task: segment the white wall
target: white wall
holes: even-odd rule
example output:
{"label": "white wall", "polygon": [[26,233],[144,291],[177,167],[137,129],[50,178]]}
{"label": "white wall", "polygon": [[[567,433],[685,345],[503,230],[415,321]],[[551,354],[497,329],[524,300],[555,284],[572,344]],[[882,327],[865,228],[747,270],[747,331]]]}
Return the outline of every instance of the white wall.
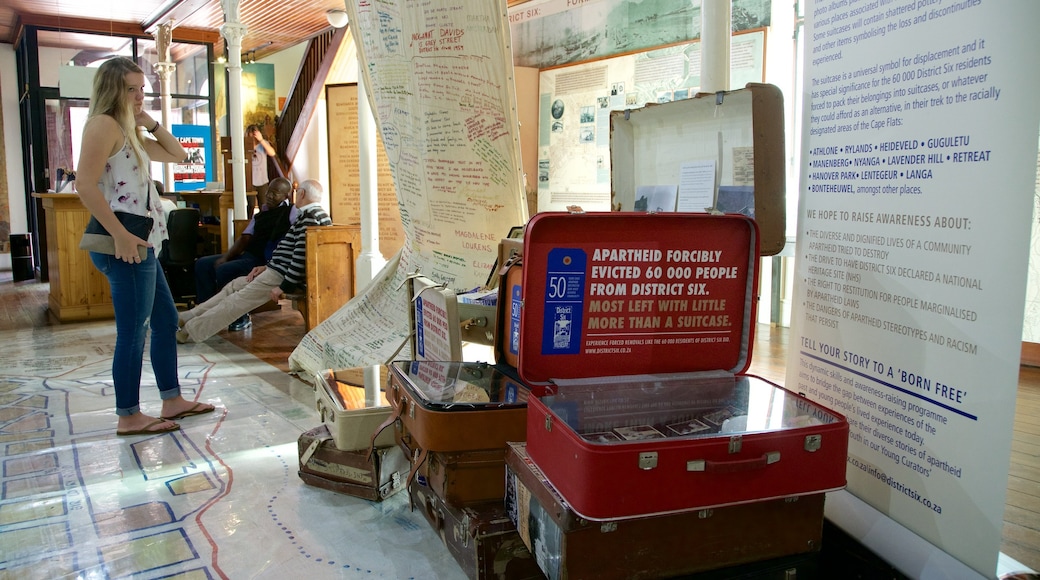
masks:
{"label": "white wall", "polygon": [[[2,135],[6,150],[5,169],[9,194],[11,233],[28,233],[25,197],[20,114],[18,104],[18,88],[16,59],[13,45],[0,43],[0,99],[2,99],[3,123],[4,130]],[[0,262],[0,266],[10,267],[10,254],[0,254],[0,259],[7,261]]]}
{"label": "white wall", "polygon": [[275,72],[276,113],[281,114],[277,101],[278,98],[287,96],[300,64],[305,54],[307,42],[302,42],[291,47],[257,61],[261,63],[273,64]]}

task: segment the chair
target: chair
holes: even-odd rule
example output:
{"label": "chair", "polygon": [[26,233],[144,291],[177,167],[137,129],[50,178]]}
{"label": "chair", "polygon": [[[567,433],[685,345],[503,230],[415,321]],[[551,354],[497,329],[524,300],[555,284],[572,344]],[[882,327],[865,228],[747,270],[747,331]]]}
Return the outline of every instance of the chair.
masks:
{"label": "chair", "polygon": [[194,267],[197,258],[200,212],[198,208],[181,208],[170,212],[167,219],[169,239],[164,243],[158,259],[171,290],[175,302],[184,303],[191,307],[196,296]]}

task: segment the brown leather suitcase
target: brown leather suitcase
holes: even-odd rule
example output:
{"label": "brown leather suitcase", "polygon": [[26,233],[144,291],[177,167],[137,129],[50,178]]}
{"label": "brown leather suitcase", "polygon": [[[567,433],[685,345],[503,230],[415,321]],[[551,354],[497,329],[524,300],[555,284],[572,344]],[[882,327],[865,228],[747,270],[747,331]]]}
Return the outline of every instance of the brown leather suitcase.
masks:
{"label": "brown leather suitcase", "polygon": [[525,443],[510,443],[506,451],[506,508],[518,531],[546,576],[551,579],[624,579],[673,577],[801,554],[814,554],[820,550],[822,540],[824,493],[665,515],[616,520],[590,521],[576,515],[527,455]]}
{"label": "brown leather suitcase", "polygon": [[[526,404],[530,391],[525,385],[486,363],[434,361],[395,361],[390,365],[391,387],[387,397],[393,408],[390,416],[380,429],[395,425],[397,440],[406,442],[404,450],[411,458],[412,466],[407,481],[411,481],[431,452],[447,453],[504,451],[506,442],[524,440],[526,436]],[[492,479],[501,480],[504,476],[504,463],[500,462],[489,473]],[[457,495],[453,492],[445,492],[461,501],[478,501],[487,498],[482,496]]]}
{"label": "brown leather suitcase", "polygon": [[544,577],[505,511],[502,500],[467,504],[462,506],[445,501],[426,487],[413,480],[409,486],[409,492],[414,508],[420,510],[467,576],[474,580],[496,579],[503,580],[540,580]]}
{"label": "brown leather suitcase", "polygon": [[403,489],[409,469],[409,462],[400,448],[395,445],[376,448],[369,457],[369,450],[344,451],[337,448],[328,427],[324,424],[301,434],[298,440],[299,464],[298,475],[306,484],[373,501],[380,501]]}
{"label": "brown leather suitcase", "polygon": [[[451,503],[459,505],[487,501],[502,501],[505,491],[505,468],[504,459],[505,447],[501,448],[454,452],[429,452],[424,463],[417,465],[415,477],[419,485],[427,487],[438,496]],[[394,430],[396,441],[403,451],[405,456],[413,458],[417,456],[412,450],[415,443],[403,426]]]}

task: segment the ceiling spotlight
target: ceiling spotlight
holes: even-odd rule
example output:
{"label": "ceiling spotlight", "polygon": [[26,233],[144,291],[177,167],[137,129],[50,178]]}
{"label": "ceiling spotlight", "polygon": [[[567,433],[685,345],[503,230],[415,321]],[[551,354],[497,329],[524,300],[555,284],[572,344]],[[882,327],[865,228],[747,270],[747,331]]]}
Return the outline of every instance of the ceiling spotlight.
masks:
{"label": "ceiling spotlight", "polygon": [[326,11],[326,17],[330,25],[337,29],[345,27],[348,23],[349,17],[345,10],[339,9],[331,9]]}

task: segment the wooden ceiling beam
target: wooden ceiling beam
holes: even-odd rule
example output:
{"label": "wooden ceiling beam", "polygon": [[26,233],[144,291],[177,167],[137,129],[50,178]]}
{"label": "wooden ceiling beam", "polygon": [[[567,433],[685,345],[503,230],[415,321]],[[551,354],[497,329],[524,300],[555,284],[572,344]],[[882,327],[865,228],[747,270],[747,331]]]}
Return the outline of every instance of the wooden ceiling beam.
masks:
{"label": "wooden ceiling beam", "polygon": [[[73,32],[96,33],[122,36],[145,37],[153,36],[140,25],[132,23],[74,17],[59,17],[36,14],[20,14],[16,25],[14,38],[19,38],[25,26],[34,26],[39,28]],[[189,42],[216,43],[220,38],[219,31],[174,27],[172,36],[174,42]]]}

